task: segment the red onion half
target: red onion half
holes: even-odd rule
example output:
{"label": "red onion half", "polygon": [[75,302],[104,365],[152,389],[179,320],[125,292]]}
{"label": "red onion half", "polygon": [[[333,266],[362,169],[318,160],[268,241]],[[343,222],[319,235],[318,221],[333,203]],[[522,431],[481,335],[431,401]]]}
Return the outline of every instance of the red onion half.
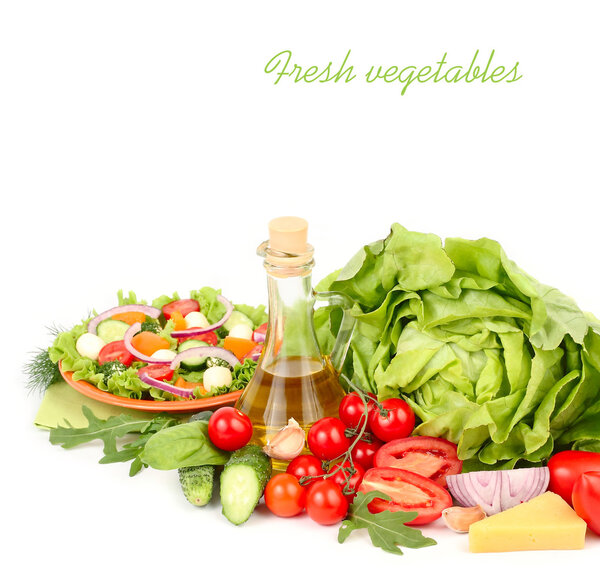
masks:
{"label": "red onion half", "polygon": [[[177,396],[187,399],[193,398],[193,389],[181,388],[174,385],[156,379],[151,377],[144,373],[140,373],[140,380],[149,385],[156,388],[170,393]],[[198,383],[198,387],[202,386]]]}
{"label": "red onion half", "polygon": [[226,310],[222,318],[217,322],[206,327],[198,327],[177,331],[173,331],[170,335],[175,338],[183,338],[211,332],[221,327],[229,318],[233,312],[234,308],[231,302],[221,295],[217,295],[217,300],[223,304]]}
{"label": "red onion half", "polygon": [[170,368],[174,370],[178,368],[181,362],[190,359],[201,357],[214,357],[222,359],[228,362],[233,367],[241,363],[233,353],[220,347],[210,346],[203,346],[201,347],[194,347],[181,352],[170,362]]}
{"label": "red onion half", "polygon": [[136,349],[132,344],[132,338],[141,331],[141,323],[138,322],[133,324],[125,333],[123,340],[126,349],[136,358],[141,361],[151,364],[169,365],[172,360],[160,360],[143,354]]}
{"label": "red onion half", "polygon": [[533,467],[514,470],[488,471],[474,472],[447,476],[446,479],[449,491],[459,504],[466,507],[470,507],[480,505],[487,515],[492,515],[527,501],[545,492],[548,486],[550,476],[548,467]]}
{"label": "red onion half", "polygon": [[132,304],[130,305],[117,306],[103,312],[92,319],[88,324],[87,329],[89,333],[96,334],[96,329],[99,323],[107,319],[116,314],[128,312],[141,312],[150,317],[156,319],[158,319],[161,313],[161,310],[151,306],[138,304]]}

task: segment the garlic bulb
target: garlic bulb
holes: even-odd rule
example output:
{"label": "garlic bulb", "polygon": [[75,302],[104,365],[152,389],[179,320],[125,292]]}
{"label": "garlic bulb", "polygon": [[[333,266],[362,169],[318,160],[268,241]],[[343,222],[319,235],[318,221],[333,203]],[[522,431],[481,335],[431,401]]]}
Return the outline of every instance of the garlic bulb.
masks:
{"label": "garlic bulb", "polygon": [[456,532],[463,533],[468,532],[470,525],[480,520],[484,519],[487,515],[480,505],[472,507],[462,507],[458,506],[445,509],[442,512],[442,518],[447,527]]}
{"label": "garlic bulb", "polygon": [[292,460],[300,454],[304,448],[305,442],[305,432],[293,418],[290,418],[287,425],[278,431],[262,450],[271,458],[287,461]]}

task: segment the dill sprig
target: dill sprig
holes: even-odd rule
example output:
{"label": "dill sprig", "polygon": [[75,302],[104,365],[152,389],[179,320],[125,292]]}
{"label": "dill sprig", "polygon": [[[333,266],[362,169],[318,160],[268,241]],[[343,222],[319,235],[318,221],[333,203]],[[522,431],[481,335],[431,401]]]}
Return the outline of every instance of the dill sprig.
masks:
{"label": "dill sprig", "polygon": [[[24,366],[24,373],[27,379],[26,388],[30,393],[35,392],[43,394],[50,385],[61,380],[61,376],[58,365],[51,360],[47,349],[38,348],[36,351],[32,352],[33,356]],[[54,339],[66,329],[52,324],[47,330]]]}

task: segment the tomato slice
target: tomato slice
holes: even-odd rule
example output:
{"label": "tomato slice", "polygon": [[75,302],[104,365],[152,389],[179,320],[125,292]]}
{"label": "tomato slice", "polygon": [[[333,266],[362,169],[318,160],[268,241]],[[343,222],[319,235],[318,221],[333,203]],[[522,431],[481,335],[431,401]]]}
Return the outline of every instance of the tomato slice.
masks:
{"label": "tomato slice", "polygon": [[194,311],[199,313],[200,307],[198,301],[191,299],[180,299],[167,304],[162,307],[162,312],[167,320],[171,319],[173,312],[177,311],[184,317],[189,313]]}
{"label": "tomato slice", "polygon": [[135,358],[126,348],[124,343],[121,339],[107,344],[100,350],[98,357],[98,363],[101,365],[111,361],[119,361],[127,366],[131,365]]}
{"label": "tomato slice", "polygon": [[196,335],[190,335],[192,336],[178,338],[179,343],[189,340],[196,340],[203,341],[207,343],[211,346],[218,346],[218,338],[215,332],[212,331],[207,333]]}
{"label": "tomato slice", "polygon": [[376,453],[374,459],[374,466],[398,468],[419,474],[430,479],[446,488],[446,476],[460,473],[462,469],[462,462],[457,455],[457,446],[449,441],[443,439],[425,436],[415,436],[391,441],[383,445]]}
{"label": "tomato slice", "polygon": [[375,490],[380,491],[389,496],[390,500],[375,498],[368,504],[369,512],[378,513],[385,510],[393,512],[400,511],[417,513],[417,517],[407,525],[419,525],[428,523],[440,517],[443,510],[453,505],[449,492],[430,479],[415,473],[397,468],[383,467],[377,467],[369,470],[364,475],[359,491],[364,493]]}
{"label": "tomato slice", "polygon": [[145,373],[146,374],[154,379],[163,381],[172,379],[174,372],[168,365],[153,364],[140,368],[138,371],[138,375]]}

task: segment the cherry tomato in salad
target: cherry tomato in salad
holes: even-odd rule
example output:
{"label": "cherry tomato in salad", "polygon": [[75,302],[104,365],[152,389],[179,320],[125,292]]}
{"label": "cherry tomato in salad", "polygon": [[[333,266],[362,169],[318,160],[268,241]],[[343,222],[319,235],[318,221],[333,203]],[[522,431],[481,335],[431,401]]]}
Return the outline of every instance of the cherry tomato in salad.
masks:
{"label": "cherry tomato in salad", "polygon": [[167,365],[151,364],[138,369],[138,376],[145,373],[147,375],[157,380],[164,381],[173,379],[174,371]]}
{"label": "cherry tomato in salad", "polygon": [[162,312],[167,320],[171,319],[174,311],[178,312],[184,317],[191,312],[200,312],[200,306],[198,301],[191,299],[180,299],[167,304],[162,307]]}
{"label": "cherry tomato in salad", "polygon": [[600,536],[600,471],[590,471],[580,475],[573,486],[572,501],[575,511],[587,524],[590,529]]}
{"label": "cherry tomato in salad", "polygon": [[[358,394],[354,392],[351,392],[344,397],[340,403],[339,408],[339,417],[346,426],[346,427],[360,430],[363,424],[366,419],[365,414],[365,406],[362,400]],[[376,406],[373,402],[369,401],[367,403],[367,414]],[[369,431],[370,429],[368,422],[364,431]]]}
{"label": "cherry tomato in salad", "polygon": [[98,357],[98,363],[101,365],[111,361],[119,361],[129,367],[135,358],[126,348],[124,343],[121,339],[107,344],[100,350]]}
{"label": "cherry tomato in salad", "polygon": [[399,511],[412,512],[417,512],[417,518],[405,524],[412,525],[419,525],[428,523],[440,517],[443,510],[452,506],[452,498],[448,491],[428,478],[412,472],[395,468],[383,467],[368,469],[358,490],[365,493],[374,490],[378,490],[389,496],[390,500],[375,498],[368,504],[369,512],[378,513],[385,510],[393,512]]}
{"label": "cherry tomato in salad", "polygon": [[382,445],[381,441],[372,437],[371,440],[361,439],[358,441],[351,451],[351,455],[354,463],[362,466],[365,471],[373,467],[373,461],[376,453]]}
{"label": "cherry tomato in salad", "polygon": [[323,525],[333,525],[343,520],[347,513],[348,509],[348,503],[339,486],[329,479],[325,479],[316,482],[308,488],[306,498],[306,510],[310,518],[316,522]]}
{"label": "cherry tomato in salad", "polygon": [[365,471],[362,466],[357,463],[353,465],[354,473],[351,475],[349,469],[343,469],[352,467],[349,461],[345,461],[331,466],[329,473],[334,472],[332,476],[328,478],[338,485],[342,491],[348,503],[352,503],[353,500],[358,488],[362,481]]}
{"label": "cherry tomato in salad", "polygon": [[415,416],[411,408],[404,400],[397,398],[392,398],[382,402],[381,404],[385,414],[377,409],[370,411],[368,418],[368,423],[373,433],[381,440],[386,442],[401,438],[408,437],[414,428],[415,422]]}
{"label": "cherry tomato in salad", "polygon": [[215,332],[211,331],[211,332],[201,334],[178,338],[179,343],[189,340],[196,340],[203,341],[207,343],[211,346],[218,346],[218,338]]}
{"label": "cherry tomato in salad", "polygon": [[600,471],[600,453],[575,450],[566,450],[558,453],[551,457],[547,464],[550,472],[550,479],[548,490],[557,494],[570,504],[572,504],[572,494],[574,485],[577,480],[583,473],[593,471]]}
{"label": "cherry tomato in salad", "polygon": [[457,446],[449,441],[443,439],[425,436],[415,436],[391,441],[385,444],[376,452],[373,462],[375,467],[394,467],[413,472],[431,479],[442,486],[446,487],[446,476],[460,473],[462,469],[462,462],[457,455]]}
{"label": "cherry tomato in salad", "polygon": [[256,328],[253,332],[252,338],[255,342],[260,343],[264,342],[265,340],[268,323],[263,323],[263,324]]}
{"label": "cherry tomato in salad", "polygon": [[282,517],[292,517],[301,513],[304,509],[306,502],[306,488],[301,486],[297,478],[291,474],[285,473],[279,473],[272,477],[267,484],[265,489],[264,496],[267,508],[276,515]]}
{"label": "cherry tomato in salad", "polygon": [[246,445],[252,437],[253,429],[250,418],[239,410],[233,407],[221,407],[212,414],[209,420],[208,427],[208,435],[213,444],[219,448],[228,451],[234,451]]}
{"label": "cherry tomato in salad", "polygon": [[350,444],[349,440],[345,435],[346,427],[342,421],[334,417],[325,417],[315,422],[311,427],[308,433],[307,440],[310,451],[318,458],[322,460],[331,460],[340,456],[348,449]]}
{"label": "cherry tomato in salad", "polygon": [[306,488],[318,480],[318,476],[324,475],[324,472],[321,461],[313,455],[299,455],[292,460],[287,467],[286,472],[294,476],[299,480],[304,477],[315,477],[316,479],[311,481],[307,481]]}
{"label": "cherry tomato in salad", "polygon": [[150,356],[155,352],[161,349],[169,349],[170,345],[168,341],[159,335],[149,331],[143,331],[134,336],[131,341],[132,346],[143,355]]}

